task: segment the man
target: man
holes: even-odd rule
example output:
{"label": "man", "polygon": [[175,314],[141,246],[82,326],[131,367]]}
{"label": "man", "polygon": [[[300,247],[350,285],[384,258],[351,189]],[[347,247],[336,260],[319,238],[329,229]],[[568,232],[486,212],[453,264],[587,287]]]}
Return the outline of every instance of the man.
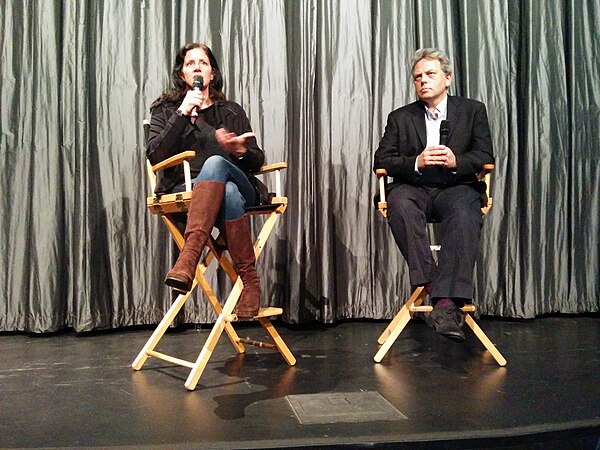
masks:
{"label": "man", "polygon": [[[374,169],[385,169],[393,180],[387,187],[388,221],[395,240],[408,264],[412,287],[424,286],[432,301],[434,307],[428,319],[438,333],[457,341],[464,341],[465,337],[461,328],[465,318],[458,308],[471,301],[473,289],[473,274],[483,219],[480,209],[486,201],[485,184],[477,181],[476,174],[486,164],[495,162],[485,105],[480,102],[446,94],[453,78],[451,64],[443,50],[427,48],[416,51],[412,64],[412,72],[414,87],[419,100],[396,110],[389,114],[385,131],[374,157]],[[441,251],[436,265],[431,252],[426,227],[427,221],[440,222],[441,231]],[[443,131],[440,144],[440,125]]]}

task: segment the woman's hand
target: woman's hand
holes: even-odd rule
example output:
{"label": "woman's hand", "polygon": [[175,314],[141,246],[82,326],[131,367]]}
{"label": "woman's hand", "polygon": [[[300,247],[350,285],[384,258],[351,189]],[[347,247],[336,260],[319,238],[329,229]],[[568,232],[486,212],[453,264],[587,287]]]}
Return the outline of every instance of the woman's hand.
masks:
{"label": "woman's hand", "polygon": [[191,116],[193,110],[196,106],[200,109],[204,109],[210,105],[206,100],[203,91],[190,89],[187,92],[179,108],[178,108],[183,114],[187,116]]}
{"label": "woman's hand", "polygon": [[230,132],[224,128],[217,129],[215,133],[217,141],[223,150],[232,155],[238,158],[243,157],[247,150],[245,144],[248,139],[255,137],[255,133],[249,132],[245,133],[239,136],[232,132]]}

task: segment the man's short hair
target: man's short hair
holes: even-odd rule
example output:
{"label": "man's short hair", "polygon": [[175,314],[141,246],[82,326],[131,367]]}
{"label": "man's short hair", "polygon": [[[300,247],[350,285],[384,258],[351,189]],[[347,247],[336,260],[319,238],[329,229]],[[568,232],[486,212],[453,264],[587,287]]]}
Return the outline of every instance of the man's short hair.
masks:
{"label": "man's short hair", "polygon": [[444,51],[436,48],[424,48],[416,51],[413,57],[411,67],[411,76],[415,66],[420,60],[425,59],[434,59],[439,61],[441,65],[441,68],[445,74],[452,74],[452,66],[451,62],[449,58]]}

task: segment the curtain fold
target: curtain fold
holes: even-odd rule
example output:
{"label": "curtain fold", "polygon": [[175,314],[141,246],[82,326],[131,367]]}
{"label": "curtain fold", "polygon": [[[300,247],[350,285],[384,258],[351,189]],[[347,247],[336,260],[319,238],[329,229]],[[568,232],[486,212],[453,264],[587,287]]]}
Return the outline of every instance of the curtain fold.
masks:
{"label": "curtain fold", "polygon": [[[485,219],[474,296],[482,314],[529,319],[544,314],[600,311],[600,120],[600,0],[538,2],[450,1],[271,0],[242,2],[226,0],[32,2],[24,0],[1,3],[0,18],[0,183],[4,188],[1,203],[0,331],[50,332],[72,326],[77,332],[159,322],[172,300],[162,281],[177,253],[160,219],[146,212],[145,199],[149,193],[141,121],[149,116],[149,106],[167,85],[174,54],[185,42],[202,41],[214,50],[224,75],[226,95],[244,106],[269,162],[288,161],[283,183],[290,205],[270,238],[258,265],[264,288],[263,303],[284,307],[286,323],[331,322],[355,318],[384,319],[393,316],[410,290],[406,266],[372,200],[376,190],[371,160],[391,111],[415,99],[409,64],[415,49],[432,45],[447,50],[456,70],[450,93],[480,100],[487,105],[496,157],[493,185],[494,206]],[[178,317],[183,323],[206,323],[215,319],[210,306],[197,294]],[[207,274],[218,295],[225,296],[231,284],[219,270]]]}

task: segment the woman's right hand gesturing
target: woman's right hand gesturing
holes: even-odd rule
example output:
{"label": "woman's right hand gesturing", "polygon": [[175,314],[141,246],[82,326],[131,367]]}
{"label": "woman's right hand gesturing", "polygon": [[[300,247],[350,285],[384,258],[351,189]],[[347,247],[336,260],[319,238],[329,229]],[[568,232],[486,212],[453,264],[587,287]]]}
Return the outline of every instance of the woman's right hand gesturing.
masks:
{"label": "woman's right hand gesturing", "polygon": [[248,139],[256,137],[253,132],[246,132],[239,136],[232,132],[230,132],[224,128],[216,129],[215,136],[217,141],[223,150],[235,157],[240,158],[246,154],[247,150],[245,143]]}

